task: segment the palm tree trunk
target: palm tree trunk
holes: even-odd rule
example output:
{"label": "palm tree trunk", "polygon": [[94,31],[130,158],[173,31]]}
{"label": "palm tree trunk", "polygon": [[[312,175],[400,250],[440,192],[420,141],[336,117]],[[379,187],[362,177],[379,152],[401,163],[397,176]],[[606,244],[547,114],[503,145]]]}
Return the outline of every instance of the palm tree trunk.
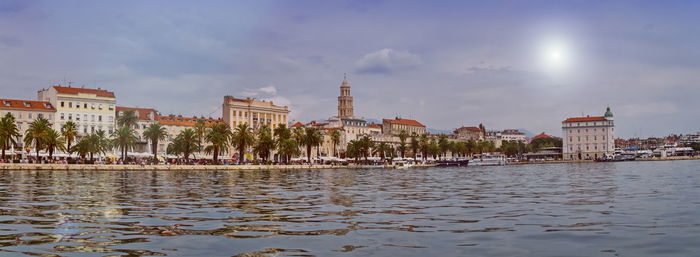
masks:
{"label": "palm tree trunk", "polygon": [[218,147],[215,147],[213,153],[213,158],[214,164],[218,164]]}
{"label": "palm tree trunk", "polygon": [[310,165],[311,161],[311,155],[312,147],[311,145],[307,145],[307,161]]}
{"label": "palm tree trunk", "polygon": [[158,163],[157,154],[157,145],[158,141],[157,140],[153,140],[152,143],[152,149],[153,153],[154,163]]}
{"label": "palm tree trunk", "polygon": [[245,147],[241,146],[239,148],[239,164],[243,164],[244,158],[244,148]]}
{"label": "palm tree trunk", "polygon": [[5,150],[6,150],[4,146],[2,149],[2,160],[5,160],[6,155],[5,154]]}

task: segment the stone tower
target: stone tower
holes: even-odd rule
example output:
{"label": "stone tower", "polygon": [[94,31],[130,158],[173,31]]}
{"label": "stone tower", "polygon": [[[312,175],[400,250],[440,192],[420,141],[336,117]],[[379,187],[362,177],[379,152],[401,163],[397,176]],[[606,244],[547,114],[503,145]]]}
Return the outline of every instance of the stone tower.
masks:
{"label": "stone tower", "polygon": [[347,79],[345,75],[340,88],[340,95],[338,98],[338,117],[345,118],[350,118],[354,117],[353,106],[353,98],[350,92],[350,86]]}

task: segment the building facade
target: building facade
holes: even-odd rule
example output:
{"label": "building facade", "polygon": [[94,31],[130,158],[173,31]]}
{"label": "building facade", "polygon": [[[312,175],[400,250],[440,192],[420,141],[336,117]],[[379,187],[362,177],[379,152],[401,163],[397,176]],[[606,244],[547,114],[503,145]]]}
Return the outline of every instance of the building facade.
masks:
{"label": "building facade", "polygon": [[[156,119],[158,117],[158,113],[155,109],[117,106],[115,111],[116,117],[123,116],[125,112],[129,111],[133,111],[138,118],[137,124],[133,126],[139,139],[139,140],[134,148],[135,152],[147,153],[151,153],[151,143],[148,139],[143,136],[144,131],[152,124],[157,122]],[[159,148],[163,148],[159,146]]]}
{"label": "building facade", "polygon": [[[195,123],[199,120],[204,120],[206,126],[211,127],[216,124],[224,121],[221,119],[201,118],[193,117],[185,117],[178,115],[179,116],[171,115],[166,116],[157,116],[156,121],[160,124],[166,129],[167,135],[165,139],[158,143],[158,154],[165,154],[168,146],[177,136],[181,132],[186,129],[194,129]],[[193,155],[197,158],[201,158],[206,155],[202,152],[201,154],[198,150],[193,151]],[[206,147],[208,143],[204,142],[203,143],[202,149]],[[227,153],[221,153],[223,155]]]}
{"label": "building facade", "polygon": [[263,125],[268,125],[272,130],[280,124],[287,125],[289,110],[287,106],[278,106],[270,101],[261,101],[251,98],[241,99],[235,98],[232,96],[225,96],[222,108],[223,114],[223,121],[233,129],[234,129],[241,124],[248,124],[251,128],[256,129]]}
{"label": "building facade", "polygon": [[397,135],[401,133],[401,131],[405,131],[408,135],[415,134],[419,135],[426,134],[426,126],[415,120],[398,118],[393,119],[383,119],[382,128],[384,134]]}
{"label": "building facade", "polygon": [[15,138],[18,145],[17,149],[23,149],[24,145],[23,140],[30,123],[34,121],[38,118],[44,118],[48,120],[52,123],[55,116],[56,110],[50,102],[44,101],[18,100],[12,99],[0,99],[0,118],[8,113],[10,113],[15,119],[20,135],[19,137]]}
{"label": "building facade", "polygon": [[463,126],[453,131],[453,137],[459,140],[483,140],[485,137],[485,133],[478,127],[467,127]]}
{"label": "building facade", "polygon": [[353,98],[350,91],[351,89],[348,81],[346,76],[341,84],[340,89],[340,94],[338,97],[338,117],[343,118],[354,118],[354,113]]}
{"label": "building facade", "polygon": [[49,102],[56,108],[56,114],[53,121],[54,128],[59,129],[68,121],[73,121],[77,126],[79,135],[83,136],[102,130],[110,134],[115,130],[115,119],[116,97],[114,93],[106,90],[99,89],[78,88],[58,86],[52,86],[52,87],[38,91],[38,100]]}
{"label": "building facade", "polygon": [[614,121],[612,112],[608,106],[604,116],[597,116],[593,117],[589,116],[568,118],[562,122],[563,136],[563,158],[566,160],[579,160],[604,158],[613,154],[615,149],[614,140]]}

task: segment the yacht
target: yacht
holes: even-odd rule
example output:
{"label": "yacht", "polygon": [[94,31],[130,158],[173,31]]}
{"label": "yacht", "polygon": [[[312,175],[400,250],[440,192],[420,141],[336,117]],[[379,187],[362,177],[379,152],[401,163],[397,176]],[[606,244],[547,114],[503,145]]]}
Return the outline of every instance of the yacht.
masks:
{"label": "yacht", "polygon": [[484,153],[482,154],[475,154],[469,162],[469,165],[476,166],[498,166],[505,165],[506,163],[506,158],[504,154],[500,153]]}

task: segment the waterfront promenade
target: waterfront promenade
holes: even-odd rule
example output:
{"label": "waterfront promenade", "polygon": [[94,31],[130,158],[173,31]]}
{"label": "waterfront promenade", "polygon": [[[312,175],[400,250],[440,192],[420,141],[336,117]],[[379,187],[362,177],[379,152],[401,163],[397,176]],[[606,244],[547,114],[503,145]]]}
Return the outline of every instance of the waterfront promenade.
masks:
{"label": "waterfront promenade", "polygon": [[311,169],[360,168],[360,166],[321,165],[130,165],[80,164],[0,164],[0,170],[31,170],[80,171],[145,171],[152,170],[175,171],[183,170],[181,171],[228,170],[306,170]]}

